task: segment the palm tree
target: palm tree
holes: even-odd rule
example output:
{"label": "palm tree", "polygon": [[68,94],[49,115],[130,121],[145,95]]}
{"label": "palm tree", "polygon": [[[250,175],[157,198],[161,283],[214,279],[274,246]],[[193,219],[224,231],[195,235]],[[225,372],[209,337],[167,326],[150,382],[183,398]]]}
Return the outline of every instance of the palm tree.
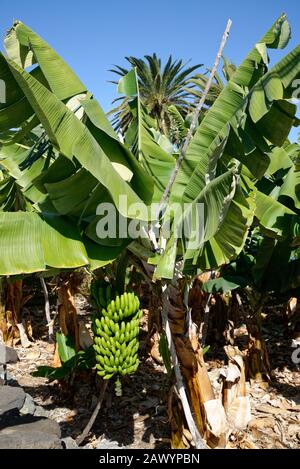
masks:
{"label": "palm tree", "polygon": [[[192,73],[202,65],[199,64],[189,67],[181,60],[173,60],[171,54],[163,67],[160,57],[159,59],[155,53],[151,56],[147,55],[144,56],[145,60],[130,56],[125,58],[130,63],[130,68],[136,67],[139,84],[140,98],[151,116],[156,120],[158,130],[166,136],[170,136],[170,131],[172,119],[171,114],[169,110],[170,106],[175,107],[184,119],[191,109],[193,101],[191,90],[195,85],[189,80],[193,77]],[[115,128],[125,134],[132,120],[132,115],[127,97],[122,96],[113,101],[122,101],[117,107],[111,110],[109,114],[113,114],[112,122]],[[110,71],[122,77],[127,74],[129,70],[115,64],[115,68]],[[117,81],[112,81],[112,83],[117,83]]]}
{"label": "palm tree", "polygon": [[[236,66],[231,62],[227,60],[224,56],[222,56],[223,62],[222,72],[225,82],[218,73],[216,73],[205,100],[205,105],[203,109],[202,116],[203,117],[207,109],[207,108],[211,107],[232,76],[236,70]],[[195,84],[195,88],[191,88],[190,92],[194,97],[195,95],[197,102],[202,96],[211,72],[211,69],[207,68],[205,72],[197,74],[189,79],[189,83]]]}

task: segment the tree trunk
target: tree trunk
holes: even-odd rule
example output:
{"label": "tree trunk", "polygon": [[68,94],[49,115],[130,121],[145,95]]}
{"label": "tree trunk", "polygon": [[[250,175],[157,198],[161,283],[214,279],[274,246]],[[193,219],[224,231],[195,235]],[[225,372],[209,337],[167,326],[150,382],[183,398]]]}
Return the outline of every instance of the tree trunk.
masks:
{"label": "tree trunk", "polygon": [[75,350],[79,351],[80,347],[79,336],[79,327],[77,315],[77,310],[75,305],[74,296],[74,291],[72,287],[72,283],[70,279],[69,279],[57,288],[58,302],[58,306],[59,322],[62,333],[66,336],[70,336],[73,338],[75,346]]}
{"label": "tree trunk", "polygon": [[248,365],[247,374],[248,378],[253,379],[259,382],[267,380],[270,380],[271,370],[268,352],[267,347],[261,332],[261,320],[262,306],[259,306],[255,311],[247,325],[249,335],[248,348]]}
{"label": "tree trunk", "polygon": [[[172,285],[169,286],[169,297],[168,316],[173,339],[180,365],[180,369],[186,383],[189,401],[195,422],[201,436],[206,439],[207,443],[210,447],[223,447],[226,441],[225,432],[226,418],[224,409],[220,401],[215,398],[205,363],[203,359],[202,350],[197,335],[192,331],[188,331],[186,326],[185,307],[182,298],[180,283],[177,289]],[[218,414],[218,422],[216,426],[213,416]]]}
{"label": "tree trunk", "polygon": [[25,299],[23,295],[23,280],[6,281],[2,278],[1,285],[0,316],[0,327],[3,337],[4,342],[11,346],[13,346],[17,339],[20,339],[23,347],[29,347],[30,343],[27,336],[25,328],[22,322],[22,308],[25,302]]}

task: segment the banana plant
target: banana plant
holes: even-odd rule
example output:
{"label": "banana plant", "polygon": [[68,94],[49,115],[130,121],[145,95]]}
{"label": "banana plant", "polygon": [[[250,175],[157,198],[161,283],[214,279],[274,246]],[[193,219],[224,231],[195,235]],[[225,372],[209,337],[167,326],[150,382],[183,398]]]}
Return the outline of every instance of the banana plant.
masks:
{"label": "banana plant", "polygon": [[[199,202],[204,204],[204,224],[202,245],[196,249],[191,247],[188,240],[176,241],[174,234],[177,227],[173,222],[173,231],[166,241],[166,247],[148,261],[156,266],[155,278],[173,280],[175,267],[179,260],[183,266],[183,273],[193,275],[200,270],[214,269],[227,264],[239,255],[244,247],[250,227],[255,223],[259,223],[274,234],[288,236],[294,234],[293,242],[298,243],[296,234],[299,223],[299,215],[286,206],[268,198],[259,184],[275,163],[276,154],[282,154],[286,140],[292,126],[299,124],[296,115],[296,106],[292,101],[294,79],[299,79],[300,69],[300,47],[298,46],[273,67],[268,69],[269,62],[267,50],[286,47],[290,37],[290,28],[284,15],[277,20],[234,72],[213,105],[208,111],[197,129],[190,143],[172,188],[169,201],[176,204],[190,203],[192,206]],[[138,106],[139,95],[136,76],[132,72],[120,81],[121,91],[127,90],[132,99],[131,106],[136,109],[135,131],[145,132],[146,122],[143,109]],[[182,306],[177,296],[173,306],[178,312]],[[139,141],[142,149],[143,139],[136,137],[130,142]],[[148,137],[154,130],[148,124]],[[140,149],[137,154],[141,159],[144,151]],[[193,401],[195,414],[197,403]],[[184,324],[179,331],[185,331]],[[133,131],[129,129],[131,139]],[[185,315],[180,318],[184,321]]]}
{"label": "banana plant", "polygon": [[[247,178],[261,180],[271,163],[276,149],[280,152],[293,125],[297,125],[296,106],[291,100],[294,91],[293,83],[300,75],[300,47],[299,45],[268,71],[267,48],[282,48],[289,42],[290,30],[286,19],[283,15],[275,23],[236,70],[214,104],[207,113],[197,129],[193,137],[172,188],[169,202],[192,202],[203,202],[205,211],[204,222],[204,237],[202,245],[197,251],[189,249],[188,242],[183,249],[184,267],[188,269],[192,266],[203,270],[216,268],[228,262],[240,253],[244,245],[253,217],[262,218],[264,197],[258,189],[252,190],[246,182]],[[159,276],[171,278],[170,262],[176,263],[176,246],[171,239],[167,244],[166,252],[158,261]]]}
{"label": "banana plant", "polygon": [[[33,178],[30,195],[35,209],[32,213],[1,214],[8,233],[17,221],[23,228],[18,240],[21,252],[26,252],[26,240],[19,242],[26,234],[26,226],[34,226],[38,248],[32,262],[27,263],[27,271],[38,271],[50,267],[77,267],[81,265],[99,266],[111,261],[127,244],[117,241],[104,249],[95,233],[96,208],[99,201],[112,200],[123,216],[128,216],[119,202],[119,195],[127,195],[129,203],[158,201],[174,167],[176,156],[169,153],[156,142],[150,126],[146,110],[139,99],[137,78],[134,70],[120,80],[119,91],[133,97],[132,106],[136,108],[136,119],[127,135],[128,146],[120,142],[105,116],[100,106],[77,77],[48,44],[23,24],[18,21],[9,32],[5,41],[8,57],[1,55],[1,77],[7,85],[9,99],[0,112],[4,117],[0,129],[3,136],[0,156],[3,162],[13,160],[15,154],[23,166],[37,152],[37,162],[45,165],[39,176]],[[255,211],[252,191],[246,191],[242,179],[246,171],[256,178],[261,178],[270,163],[270,153],[274,147],[281,147],[295,121],[296,106],[289,101],[293,92],[292,83],[299,74],[299,46],[267,72],[267,48],[283,48],[287,43],[291,32],[286,19],[283,15],[258,43],[235,72],[196,131],[171,191],[170,202],[204,203],[205,221],[203,244],[197,251],[189,249],[189,243],[184,241],[181,247],[185,268],[213,268],[229,261],[241,252]],[[163,278],[172,278],[177,254],[177,246],[171,235],[164,254],[151,261],[157,263],[156,276]],[[42,128],[43,137],[54,150],[50,158],[45,151],[40,157],[41,149],[24,146],[24,129],[29,129]],[[46,251],[47,236],[52,237],[53,242],[66,243],[68,256],[62,256],[62,249]],[[13,273],[23,272],[25,255],[23,260]],[[68,77],[68,86],[65,81],[60,87],[62,76]],[[25,68],[37,64],[29,74]],[[9,274],[10,266],[2,274]],[[13,262],[18,265],[18,254]],[[228,230],[234,225],[236,230]]]}
{"label": "banana plant", "polygon": [[[36,34],[20,22],[16,22],[5,39],[7,56],[0,55],[0,77],[6,84],[7,102],[1,105],[0,113],[1,165],[19,185],[25,197],[33,207],[31,211],[1,213],[1,244],[7,246],[7,254],[1,257],[1,275],[7,275],[43,271],[49,268],[74,268],[85,265],[95,268],[110,262],[123,250],[128,240],[105,247],[100,244],[93,229],[97,206],[101,201],[113,201],[122,213],[119,203],[120,195],[126,195],[129,203],[142,202],[149,203],[152,197],[153,185],[151,178],[139,164],[127,147],[120,142],[105,116],[100,106],[77,77],[51,47]],[[28,137],[33,135],[37,141],[33,145]],[[29,74],[25,69],[36,64]],[[10,235],[18,228],[15,239]]]}

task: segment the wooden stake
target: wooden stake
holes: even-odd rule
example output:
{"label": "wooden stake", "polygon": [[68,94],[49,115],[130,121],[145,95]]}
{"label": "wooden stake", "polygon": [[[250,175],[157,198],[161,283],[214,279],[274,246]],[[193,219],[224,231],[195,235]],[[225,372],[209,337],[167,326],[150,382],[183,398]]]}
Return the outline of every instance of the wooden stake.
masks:
{"label": "wooden stake", "polygon": [[186,138],[184,144],[176,161],[175,167],[171,175],[160,202],[158,210],[158,217],[166,202],[176,177],[179,170],[182,162],[184,158],[195,129],[197,125],[200,112],[204,104],[217,70],[229,33],[232,23],[231,19],[228,19],[226,27],[224,32],[222,38],[218,52],[216,56],[214,64],[202,95],[192,117],[192,121]]}
{"label": "wooden stake", "polygon": [[40,277],[40,280],[43,291],[45,302],[45,313],[47,322],[48,332],[49,341],[53,343],[54,332],[53,323],[55,323],[51,320],[50,309],[49,296],[47,288],[45,281],[43,277]]}
{"label": "wooden stake", "polygon": [[99,399],[91,417],[90,418],[86,426],[81,434],[77,437],[76,442],[78,446],[85,440],[89,433],[95,421],[100,410],[108,383],[109,380],[104,380]]}

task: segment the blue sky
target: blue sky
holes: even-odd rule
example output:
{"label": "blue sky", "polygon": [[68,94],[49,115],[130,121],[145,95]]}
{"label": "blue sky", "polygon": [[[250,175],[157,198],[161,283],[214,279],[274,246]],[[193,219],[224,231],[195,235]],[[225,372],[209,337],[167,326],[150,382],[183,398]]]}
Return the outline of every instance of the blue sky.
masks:
{"label": "blue sky", "polygon": [[286,12],[292,27],[292,39],[284,52],[273,51],[271,57],[275,62],[285,53],[300,42],[300,5],[298,0],[256,0],[252,1],[216,0],[209,1],[205,0],[112,0],[87,0],[80,2],[73,0],[1,0],[0,28],[2,36],[15,19],[20,19],[49,42],[76,72],[87,86],[95,95],[106,111],[110,108],[111,101],[117,96],[115,86],[107,82],[113,77],[107,70],[114,64],[125,65],[124,56],[129,55],[141,56],[155,52],[164,59],[171,53],[176,58],[191,59],[191,63],[204,63],[207,67],[212,65],[228,16],[233,20],[231,33],[224,52],[227,57],[238,64],[249,50],[282,12]]}

